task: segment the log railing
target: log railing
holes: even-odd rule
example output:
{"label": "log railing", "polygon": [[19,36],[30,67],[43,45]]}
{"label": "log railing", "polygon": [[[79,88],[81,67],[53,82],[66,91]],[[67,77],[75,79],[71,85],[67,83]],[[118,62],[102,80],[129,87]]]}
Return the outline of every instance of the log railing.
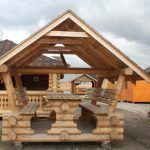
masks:
{"label": "log railing", "polygon": [[[28,102],[34,102],[39,103],[40,107],[42,107],[43,97],[44,96],[48,95],[47,94],[47,91],[27,91],[28,98]],[[7,92],[5,91],[0,91],[0,112],[10,111],[10,108],[7,96]]]}

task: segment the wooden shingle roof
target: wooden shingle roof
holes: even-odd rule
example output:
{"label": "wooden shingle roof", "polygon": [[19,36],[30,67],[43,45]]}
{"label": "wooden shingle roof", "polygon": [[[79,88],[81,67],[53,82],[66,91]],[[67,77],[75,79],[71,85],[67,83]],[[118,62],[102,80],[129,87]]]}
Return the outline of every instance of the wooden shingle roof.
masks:
{"label": "wooden shingle roof", "polygon": [[2,40],[4,41],[0,41],[0,57],[6,53],[17,45],[17,44],[12,41],[8,40]]}
{"label": "wooden shingle roof", "polygon": [[[61,60],[62,59],[57,59],[57,57],[53,59],[43,55],[42,55],[38,57],[29,64],[27,65],[30,66],[41,67],[41,66],[45,67],[49,66],[50,67],[59,66],[63,66],[63,64]],[[18,45],[12,41],[11,41],[7,39],[7,40],[0,41],[0,57],[7,53],[13,48]]]}

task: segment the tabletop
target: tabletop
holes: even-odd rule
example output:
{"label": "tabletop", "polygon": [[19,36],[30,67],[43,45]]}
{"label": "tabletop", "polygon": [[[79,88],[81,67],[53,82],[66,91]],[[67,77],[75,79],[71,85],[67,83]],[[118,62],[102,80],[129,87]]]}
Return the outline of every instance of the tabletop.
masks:
{"label": "tabletop", "polygon": [[66,100],[64,99],[69,100],[81,100],[80,96],[72,94],[60,93],[50,93],[47,95],[47,99],[50,100],[54,100],[52,99],[59,100],[64,100],[62,99]]}

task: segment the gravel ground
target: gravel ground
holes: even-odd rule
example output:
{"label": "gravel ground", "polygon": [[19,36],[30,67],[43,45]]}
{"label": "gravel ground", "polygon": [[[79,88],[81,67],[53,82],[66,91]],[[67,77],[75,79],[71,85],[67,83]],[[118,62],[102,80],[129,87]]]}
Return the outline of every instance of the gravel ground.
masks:
{"label": "gravel ground", "polygon": [[[115,150],[150,150],[150,118],[149,118],[144,114],[142,112],[138,112],[134,113],[132,109],[125,105],[128,105],[128,103],[124,105],[126,109],[126,110],[120,110],[123,111],[125,114],[125,137],[124,141],[121,142],[119,141],[112,142],[112,149]],[[96,143],[92,142],[90,143],[24,143],[23,146],[23,150],[36,150],[34,149],[41,150],[101,150],[100,145],[100,143]],[[0,142],[0,150],[12,150],[12,146],[14,146],[10,143],[4,142]],[[1,123],[0,121],[0,125],[1,127]],[[139,107],[141,108],[140,104]],[[135,106],[138,107],[138,106],[139,105]],[[127,109],[127,107],[128,108],[128,112]]]}

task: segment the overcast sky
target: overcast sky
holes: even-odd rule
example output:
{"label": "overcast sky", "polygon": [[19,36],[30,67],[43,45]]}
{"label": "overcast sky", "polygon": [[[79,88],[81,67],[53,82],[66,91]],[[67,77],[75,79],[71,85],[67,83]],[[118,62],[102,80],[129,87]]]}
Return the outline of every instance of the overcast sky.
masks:
{"label": "overcast sky", "polygon": [[150,0],[0,0],[0,28],[3,32],[3,39],[8,39],[12,40],[17,43],[18,43],[29,36],[32,33],[53,19],[68,9],[71,9],[89,24],[95,28],[101,34],[115,45],[128,56],[132,59],[139,65],[143,68],[147,68],[150,64],[150,4]]}

